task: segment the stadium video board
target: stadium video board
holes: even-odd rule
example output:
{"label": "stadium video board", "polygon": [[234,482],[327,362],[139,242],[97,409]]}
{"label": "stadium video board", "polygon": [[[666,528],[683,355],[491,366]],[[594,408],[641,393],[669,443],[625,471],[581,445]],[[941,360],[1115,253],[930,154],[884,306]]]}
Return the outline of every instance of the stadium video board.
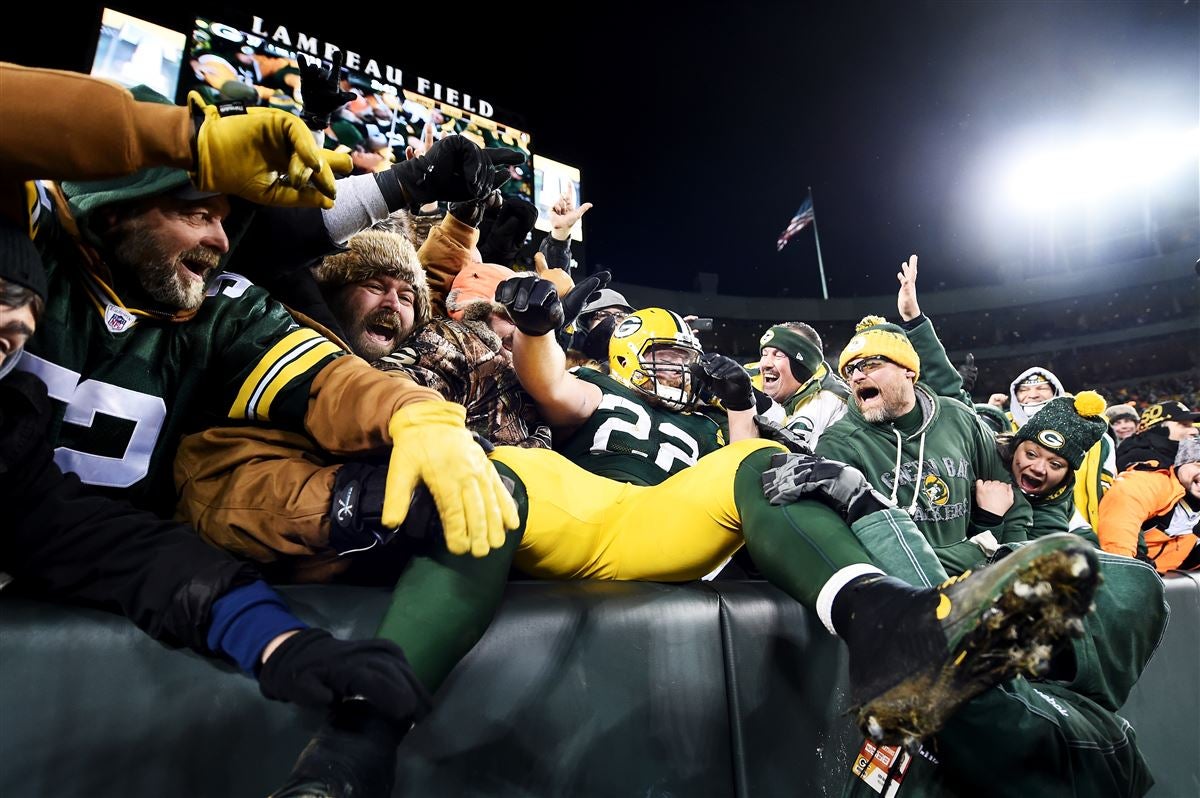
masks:
{"label": "stadium video board", "polygon": [[91,71],[91,75],[115,81],[128,88],[143,84],[168,97],[175,97],[187,38],[184,34],[106,7],[102,12],[100,31]]}
{"label": "stadium video board", "polygon": [[[525,153],[527,165],[512,168],[513,177],[505,187],[505,193],[533,201],[533,186],[529,134],[490,118],[492,107],[487,102],[419,76],[411,84],[426,94],[403,87],[407,76],[401,69],[349,50],[343,50],[342,86],[359,96],[336,113],[326,135],[351,149],[360,168],[386,168],[389,156],[403,160],[406,146],[419,146],[429,125],[436,140],[450,134],[464,135],[482,147],[507,147]],[[194,89],[211,101],[234,100],[273,107],[297,113],[302,109],[302,92],[299,88],[298,57],[321,58],[327,66],[338,46],[280,26],[271,26],[254,16],[249,32],[213,19],[197,18],[191,35],[178,96],[181,101]]]}

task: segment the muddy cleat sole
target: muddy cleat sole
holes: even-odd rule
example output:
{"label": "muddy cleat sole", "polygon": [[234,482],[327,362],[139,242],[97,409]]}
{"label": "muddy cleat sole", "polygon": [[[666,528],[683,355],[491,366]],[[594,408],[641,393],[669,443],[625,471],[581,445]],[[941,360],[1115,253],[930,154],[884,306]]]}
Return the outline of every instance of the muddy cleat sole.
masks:
{"label": "muddy cleat sole", "polygon": [[935,616],[945,638],[945,648],[890,688],[862,703],[858,711],[859,726],[867,736],[880,743],[911,745],[938,731],[961,705],[989,688],[1020,675],[1036,677],[1046,674],[1054,651],[1068,638],[1083,636],[1083,623],[1099,581],[1098,558],[1088,542],[1072,534],[1054,534],[1022,546],[1002,560],[976,572],[969,572],[939,588]]}

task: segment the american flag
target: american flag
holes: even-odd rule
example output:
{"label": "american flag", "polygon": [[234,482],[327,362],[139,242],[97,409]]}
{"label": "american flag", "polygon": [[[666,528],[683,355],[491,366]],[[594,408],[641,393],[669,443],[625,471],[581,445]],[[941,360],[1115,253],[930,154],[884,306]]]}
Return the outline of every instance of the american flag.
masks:
{"label": "american flag", "polygon": [[811,194],[802,204],[779,237],[777,241],[777,251],[781,251],[792,238],[814,220],[814,212]]}

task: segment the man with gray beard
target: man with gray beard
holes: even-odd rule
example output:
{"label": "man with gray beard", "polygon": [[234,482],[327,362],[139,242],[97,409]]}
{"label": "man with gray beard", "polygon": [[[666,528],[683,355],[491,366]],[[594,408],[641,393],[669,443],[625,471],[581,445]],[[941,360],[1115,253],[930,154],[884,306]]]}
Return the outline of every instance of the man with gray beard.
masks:
{"label": "man with gray beard", "polygon": [[938,396],[920,380],[921,361],[903,329],[878,317],[867,317],[857,326],[855,335],[840,355],[838,369],[852,391],[847,414],[824,432],[816,448],[816,454],[858,467],[876,489],[908,511],[951,575],[979,567],[1000,543],[1024,541],[1033,516],[1027,501],[1012,489],[1011,478],[996,453],[991,434],[983,428],[970,408],[956,399]]}
{"label": "man with gray beard", "polygon": [[103,213],[109,226],[104,238],[111,246],[114,265],[123,266],[135,275],[142,289],[158,304],[193,312],[204,299],[208,279],[219,264],[221,256],[230,246],[221,222],[230,214],[229,200],[223,195],[204,194],[187,185],[164,197],[118,209],[109,209]]}

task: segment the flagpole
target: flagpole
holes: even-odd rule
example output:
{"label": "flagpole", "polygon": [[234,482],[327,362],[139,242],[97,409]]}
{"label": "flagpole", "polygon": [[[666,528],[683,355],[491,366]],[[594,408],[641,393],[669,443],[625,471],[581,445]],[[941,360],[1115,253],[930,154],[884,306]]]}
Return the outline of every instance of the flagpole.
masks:
{"label": "flagpole", "polygon": [[813,221],[814,237],[818,261],[822,295],[824,300],[829,300],[819,240],[815,211],[815,203],[813,203],[811,186],[808,186],[809,200],[813,208]]}

